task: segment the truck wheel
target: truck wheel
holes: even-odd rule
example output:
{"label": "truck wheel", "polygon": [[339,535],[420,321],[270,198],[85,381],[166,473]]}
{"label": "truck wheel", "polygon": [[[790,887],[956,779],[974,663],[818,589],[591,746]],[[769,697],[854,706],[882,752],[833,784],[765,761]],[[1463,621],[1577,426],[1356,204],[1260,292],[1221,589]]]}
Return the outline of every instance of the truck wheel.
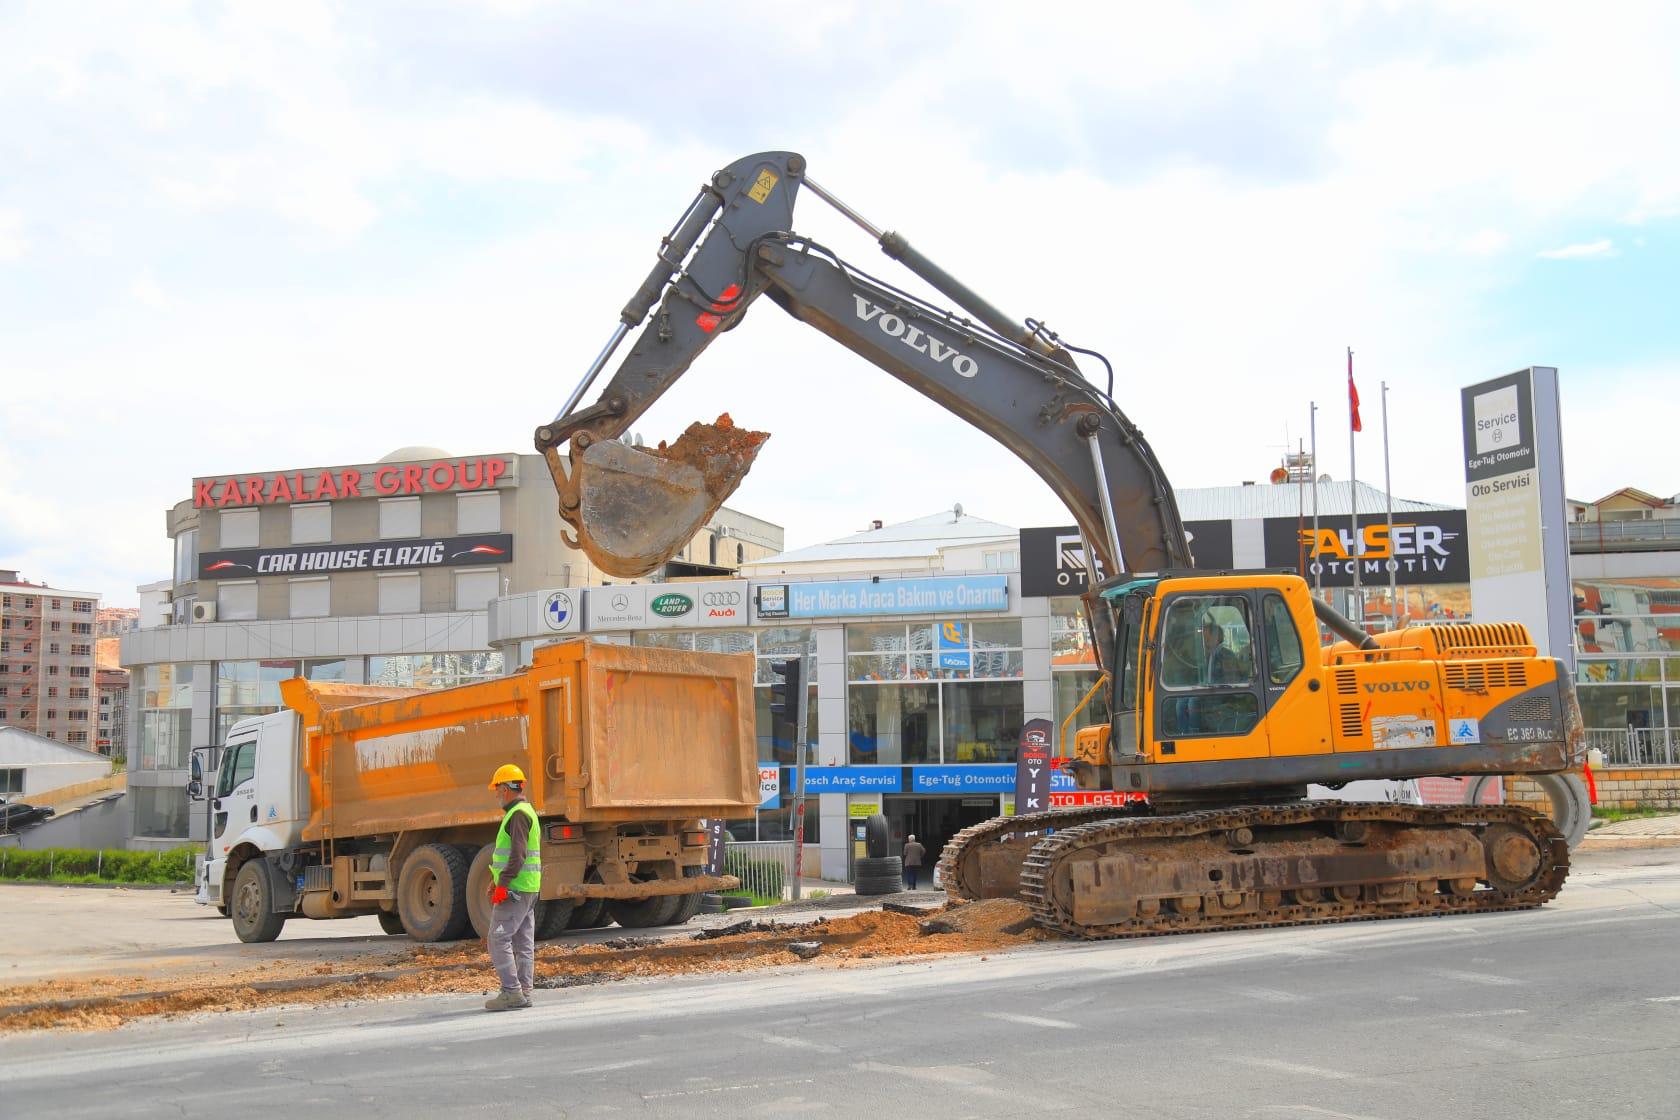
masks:
{"label": "truck wheel", "polygon": [[[699,912],[704,896],[702,891],[678,896],[679,904],[669,924],[685,924]],[[689,867],[684,869],[685,877],[697,877],[705,873],[703,867]]]}
{"label": "truck wheel", "polygon": [[406,933],[400,915],[394,911],[379,910],[377,914],[378,921],[382,931],[389,935],[401,935]]}
{"label": "truck wheel", "polygon": [[590,898],[575,907],[569,916],[567,929],[578,930],[599,928],[608,925],[612,920],[606,911],[607,900],[600,898]]}
{"label": "truck wheel", "polygon": [[468,862],[458,849],[450,845],[428,844],[417,849],[405,862],[400,873],[397,893],[398,909],[404,929],[415,941],[430,942],[460,939],[469,927],[466,887]]}
{"label": "truck wheel", "polygon": [[466,903],[471,927],[475,935],[481,940],[487,937],[490,928],[491,906],[489,895],[492,880],[490,864],[494,854],[494,843],[488,843],[474,850],[470,846],[462,849],[470,859],[470,866],[466,878]]}
{"label": "truck wheel", "polygon": [[607,910],[621,927],[635,929],[648,928],[670,924],[682,902],[682,895],[665,895],[633,900],[609,900]]}
{"label": "truck wheel", "polygon": [[241,941],[247,943],[261,943],[274,941],[280,933],[286,918],[285,914],[272,912],[274,892],[266,861],[259,859],[251,859],[241,866],[236,876],[230,913],[236,934]]}
{"label": "truck wheel", "polygon": [[538,901],[534,935],[537,940],[548,940],[560,936],[566,931],[575,908],[574,904],[568,900]]}

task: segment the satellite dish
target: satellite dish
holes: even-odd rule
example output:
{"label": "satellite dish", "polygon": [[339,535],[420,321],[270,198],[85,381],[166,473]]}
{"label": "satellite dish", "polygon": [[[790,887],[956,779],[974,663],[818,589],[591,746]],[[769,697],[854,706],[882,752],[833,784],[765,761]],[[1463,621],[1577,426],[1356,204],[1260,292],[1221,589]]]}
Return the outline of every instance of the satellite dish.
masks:
{"label": "satellite dish", "polygon": [[953,511],[955,518],[959,519],[963,516],[964,512],[961,502],[954,504]]}
{"label": "satellite dish", "polygon": [[1317,481],[1321,483],[1327,483],[1332,481],[1331,476],[1327,473],[1320,475]]}

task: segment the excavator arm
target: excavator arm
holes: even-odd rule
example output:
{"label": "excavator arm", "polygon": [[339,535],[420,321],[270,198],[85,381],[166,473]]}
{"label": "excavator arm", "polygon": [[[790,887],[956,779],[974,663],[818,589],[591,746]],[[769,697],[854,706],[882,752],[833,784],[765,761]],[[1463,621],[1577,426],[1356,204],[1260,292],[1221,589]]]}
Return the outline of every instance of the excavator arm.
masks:
{"label": "excavator arm", "polygon": [[[761,294],[1001,442],[1044,479],[1072,513],[1089,551],[1108,573],[1189,567],[1193,562],[1171,490],[1148,444],[1107,394],[1084,378],[1068,349],[1040,325],[1010,319],[919,253],[897,234],[879,231],[806,177],[802,156],[773,151],[748,157],[718,172],[663,242],[658,263],[624,309],[613,337],[555,420],[537,429],[536,443],[547,459],[575,540],[604,570],[626,578],[646,574],[678,551],[738,485],[764,436],[697,424],[670,448],[650,452],[617,439],[682,374],[720,333],[736,326]],[[791,232],[794,199],[804,185],[877,237],[883,248],[981,322],[934,306],[850,266],[822,247]],[[626,337],[641,329],[595,404],[576,408],[584,393]]]}

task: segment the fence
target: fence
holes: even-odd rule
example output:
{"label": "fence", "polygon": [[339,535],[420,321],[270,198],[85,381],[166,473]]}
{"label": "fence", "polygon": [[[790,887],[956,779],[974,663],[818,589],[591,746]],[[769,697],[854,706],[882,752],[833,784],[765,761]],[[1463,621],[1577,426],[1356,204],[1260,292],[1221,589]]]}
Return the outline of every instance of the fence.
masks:
{"label": "fence", "polygon": [[1588,748],[1603,751],[1606,766],[1634,766],[1673,765],[1680,761],[1680,731],[1660,728],[1588,728],[1586,732]]}
{"label": "fence", "polygon": [[724,872],[741,878],[741,890],[762,899],[779,900],[791,898],[794,842],[776,841],[728,842],[725,850]]}

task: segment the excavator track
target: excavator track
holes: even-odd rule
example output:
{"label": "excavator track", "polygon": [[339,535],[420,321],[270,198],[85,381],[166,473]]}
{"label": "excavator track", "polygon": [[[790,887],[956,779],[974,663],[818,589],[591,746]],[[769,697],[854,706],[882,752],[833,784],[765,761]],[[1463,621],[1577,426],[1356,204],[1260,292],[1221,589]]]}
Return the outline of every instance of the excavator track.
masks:
{"label": "excavator track", "polygon": [[1107,806],[1047,810],[1037,813],[997,817],[959,831],[945,846],[938,864],[940,880],[949,897],[974,900],[986,897],[1014,896],[1016,892],[1014,883],[986,883],[982,864],[988,849],[1053,829],[1065,829],[1132,815],[1126,808]]}
{"label": "excavator track", "polygon": [[1132,816],[1042,825],[1057,831],[1034,842],[1019,872],[1020,894],[1041,926],[1068,936],[1100,939],[1536,908],[1557,895],[1568,873],[1569,851],[1563,834],[1541,814],[1512,806],[1420,806],[1302,801],[1288,805],[1242,807],[1151,817]]}

